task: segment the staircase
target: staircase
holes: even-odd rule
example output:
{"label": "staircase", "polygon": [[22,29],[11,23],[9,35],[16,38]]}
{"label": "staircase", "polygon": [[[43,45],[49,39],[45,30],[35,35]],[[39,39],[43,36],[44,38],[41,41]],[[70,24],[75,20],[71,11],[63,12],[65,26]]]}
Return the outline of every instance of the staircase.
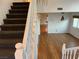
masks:
{"label": "staircase", "polygon": [[24,31],[26,22],[27,15],[29,6],[29,2],[14,2],[12,7],[11,5],[11,10],[9,10],[9,14],[5,15],[8,17],[2,21],[4,21],[4,24],[0,25],[1,30],[0,33],[0,59],[15,59],[14,55],[15,51],[15,44],[19,42],[21,43],[23,38]]}

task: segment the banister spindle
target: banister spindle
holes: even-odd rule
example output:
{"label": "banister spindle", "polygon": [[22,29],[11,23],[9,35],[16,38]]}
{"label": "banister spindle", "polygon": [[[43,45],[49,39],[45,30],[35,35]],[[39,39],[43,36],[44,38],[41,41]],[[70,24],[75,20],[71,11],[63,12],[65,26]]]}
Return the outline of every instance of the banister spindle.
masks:
{"label": "banister spindle", "polygon": [[78,54],[78,59],[79,59],[79,55]]}
{"label": "banister spindle", "polygon": [[67,59],[67,51],[65,51],[65,59]]}
{"label": "banister spindle", "polygon": [[74,52],[73,59],[75,59],[76,55],[77,49],[74,49]]}
{"label": "banister spindle", "polygon": [[73,50],[70,50],[70,59],[72,59],[72,54]]}
{"label": "banister spindle", "polygon": [[69,50],[67,50],[67,59],[69,58]]}
{"label": "banister spindle", "polygon": [[63,50],[62,53],[62,59],[64,59],[65,55]]}
{"label": "banister spindle", "polygon": [[66,50],[65,52],[66,46],[66,44],[63,44],[62,49],[62,59],[67,59],[65,58]]}
{"label": "banister spindle", "polygon": [[77,50],[79,50],[79,46],[76,47],[66,48],[66,46],[67,45],[63,44],[62,51],[62,59],[79,59],[79,53],[78,55],[79,51]]}

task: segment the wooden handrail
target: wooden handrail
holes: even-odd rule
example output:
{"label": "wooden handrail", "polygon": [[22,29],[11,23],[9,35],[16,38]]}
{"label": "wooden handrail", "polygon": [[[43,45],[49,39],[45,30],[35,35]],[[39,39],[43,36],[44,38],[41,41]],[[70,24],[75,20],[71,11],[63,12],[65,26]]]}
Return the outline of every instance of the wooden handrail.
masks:
{"label": "wooden handrail", "polygon": [[22,0],[25,2],[32,2],[32,0]]}
{"label": "wooden handrail", "polygon": [[[36,24],[38,19],[37,18],[37,13],[36,0],[32,0],[30,3],[29,9],[28,13],[27,20],[24,33],[23,42],[22,43],[18,43],[15,45],[16,49],[15,55],[15,59],[20,59],[18,58],[22,59],[27,59],[25,58],[30,59],[34,59],[38,56],[35,57],[36,53],[35,55],[35,49],[37,54],[37,49],[36,51],[37,47],[37,42],[35,41],[39,38],[37,38],[38,34],[36,32],[36,27],[37,25]],[[20,52],[21,52],[21,53],[20,54]],[[20,57],[18,57],[18,56],[19,56]]]}
{"label": "wooden handrail", "polygon": [[30,20],[31,22],[30,18],[31,14],[30,16],[31,12],[31,7],[32,3],[30,3],[29,10],[28,9],[28,14],[26,23],[25,28],[23,40],[23,47],[26,48],[27,41],[29,30],[29,26],[30,28],[29,24],[30,26]]}

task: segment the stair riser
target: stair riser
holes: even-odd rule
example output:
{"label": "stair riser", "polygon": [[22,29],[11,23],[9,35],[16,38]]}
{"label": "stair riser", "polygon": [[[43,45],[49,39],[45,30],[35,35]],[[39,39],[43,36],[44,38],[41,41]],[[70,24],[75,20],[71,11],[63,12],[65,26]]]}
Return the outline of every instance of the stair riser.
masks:
{"label": "stair riser", "polygon": [[24,13],[25,14],[26,12],[26,15],[28,11],[24,10],[26,11],[22,11],[10,10],[9,13]]}
{"label": "stair riser", "polygon": [[26,20],[4,20],[4,24],[26,24]]}
{"label": "stair riser", "polygon": [[26,6],[11,6],[11,9],[28,9],[30,7]]}
{"label": "stair riser", "polygon": [[16,6],[17,5],[22,5],[20,6],[24,5],[29,6],[29,2],[26,2],[22,3],[14,3],[12,4]]}
{"label": "stair riser", "polygon": [[13,26],[9,27],[8,26],[4,27],[1,27],[1,30],[4,31],[24,31],[25,26]]}
{"label": "stair riser", "polygon": [[27,18],[27,15],[18,15],[14,14],[16,15],[7,15],[7,18]]}

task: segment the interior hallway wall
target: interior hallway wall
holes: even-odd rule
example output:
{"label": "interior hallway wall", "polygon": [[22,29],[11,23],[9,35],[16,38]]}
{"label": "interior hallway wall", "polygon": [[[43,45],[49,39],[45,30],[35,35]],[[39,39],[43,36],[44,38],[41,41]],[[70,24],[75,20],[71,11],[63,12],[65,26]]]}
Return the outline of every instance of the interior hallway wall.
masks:
{"label": "interior hallway wall", "polygon": [[[49,13],[56,12],[79,12],[79,0],[39,0],[38,4],[39,2],[39,6],[38,9],[39,7],[38,11],[41,13],[45,12]],[[59,10],[56,8],[63,8],[63,10]]]}
{"label": "interior hallway wall", "polygon": [[60,13],[49,13],[48,16],[48,33],[69,33],[69,22],[70,22],[69,18],[69,14],[65,13],[67,14],[64,14],[64,20],[61,21],[62,14]]}

